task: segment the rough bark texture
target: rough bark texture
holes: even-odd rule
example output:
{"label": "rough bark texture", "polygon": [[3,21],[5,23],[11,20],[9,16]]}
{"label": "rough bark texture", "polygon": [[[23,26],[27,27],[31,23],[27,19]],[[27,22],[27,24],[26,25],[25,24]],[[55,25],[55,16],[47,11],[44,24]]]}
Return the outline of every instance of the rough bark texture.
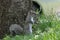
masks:
{"label": "rough bark texture", "polygon": [[5,34],[9,33],[9,29],[8,31],[10,25],[12,24],[16,24],[16,23],[21,25],[22,26],[23,26],[28,12],[31,10],[31,4],[32,4],[31,0],[0,0],[0,38],[2,38]]}

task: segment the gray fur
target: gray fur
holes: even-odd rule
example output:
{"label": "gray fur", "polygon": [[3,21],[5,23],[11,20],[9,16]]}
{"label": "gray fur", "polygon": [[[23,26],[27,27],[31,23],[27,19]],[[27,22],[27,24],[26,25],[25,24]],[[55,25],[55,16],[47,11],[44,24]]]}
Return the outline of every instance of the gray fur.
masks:
{"label": "gray fur", "polygon": [[25,34],[32,34],[32,26],[34,23],[35,22],[34,17],[36,16],[35,13],[35,12],[30,11],[27,16],[25,25],[24,26],[24,30]]}
{"label": "gray fur", "polygon": [[28,23],[32,23],[33,24],[35,22],[36,12],[31,10],[32,11],[28,12],[28,14],[26,18],[26,21],[24,22]]}
{"label": "gray fur", "polygon": [[[10,34],[12,34],[13,35],[15,33],[15,34],[20,34],[23,31],[23,28],[20,25],[17,24],[12,24],[9,29],[10,30]],[[13,32],[15,32],[13,33]]]}

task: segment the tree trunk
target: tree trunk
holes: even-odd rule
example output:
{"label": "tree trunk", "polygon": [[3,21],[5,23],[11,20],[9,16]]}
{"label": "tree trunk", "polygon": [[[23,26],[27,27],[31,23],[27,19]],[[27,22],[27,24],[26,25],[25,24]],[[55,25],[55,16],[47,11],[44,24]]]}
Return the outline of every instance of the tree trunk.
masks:
{"label": "tree trunk", "polygon": [[24,25],[26,17],[28,13],[31,9],[31,7],[32,1],[30,0],[0,0],[0,38],[2,38],[4,36],[2,35],[9,34],[9,30],[8,30],[10,25],[13,24],[18,24],[22,26]]}

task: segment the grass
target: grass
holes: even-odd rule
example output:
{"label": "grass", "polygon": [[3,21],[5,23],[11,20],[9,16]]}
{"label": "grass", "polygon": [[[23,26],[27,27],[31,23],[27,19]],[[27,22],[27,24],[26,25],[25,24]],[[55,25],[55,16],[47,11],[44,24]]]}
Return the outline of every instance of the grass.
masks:
{"label": "grass", "polygon": [[2,39],[5,40],[60,40],[60,35],[59,37],[60,33],[60,22],[55,16],[55,20],[53,16],[52,18],[52,15],[48,17],[46,17],[43,15],[42,15],[40,16],[38,22],[39,20],[39,23],[34,25],[33,27],[33,31],[34,31],[32,35],[27,35],[21,36],[23,35],[17,35],[14,37],[7,36],[4,38]]}

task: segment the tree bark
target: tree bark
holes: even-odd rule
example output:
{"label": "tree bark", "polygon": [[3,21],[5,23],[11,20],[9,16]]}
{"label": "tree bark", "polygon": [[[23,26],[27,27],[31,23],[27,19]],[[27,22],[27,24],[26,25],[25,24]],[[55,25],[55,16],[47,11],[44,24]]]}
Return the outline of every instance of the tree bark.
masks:
{"label": "tree bark", "polygon": [[31,11],[31,7],[32,1],[30,0],[0,0],[0,38],[4,38],[2,37],[6,34],[9,34],[9,30],[8,30],[10,25],[13,24],[18,24],[22,26],[23,28],[25,21],[26,17],[29,11],[30,9]]}

